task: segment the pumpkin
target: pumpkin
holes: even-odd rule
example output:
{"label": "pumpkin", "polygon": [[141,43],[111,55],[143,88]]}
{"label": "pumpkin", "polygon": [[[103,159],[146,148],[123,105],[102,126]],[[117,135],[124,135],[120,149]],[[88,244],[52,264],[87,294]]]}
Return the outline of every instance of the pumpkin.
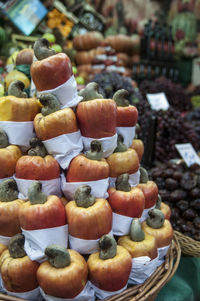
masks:
{"label": "pumpkin", "polygon": [[67,249],[63,247],[55,245],[51,245],[45,249],[45,253],[49,260],[42,263],[37,271],[37,278],[39,285],[45,293],[45,294],[56,297],[69,299],[74,298],[83,290],[87,282],[88,271],[87,264],[85,260],[79,253],[74,250]]}
{"label": "pumpkin", "polygon": [[77,50],[86,50],[86,51],[97,47],[100,45],[103,39],[103,37],[101,33],[97,32],[89,32],[82,35],[78,35],[74,37],[73,42],[73,47]]}
{"label": "pumpkin", "polygon": [[68,169],[66,172],[66,181],[69,182],[76,182],[95,181],[107,178],[109,177],[109,166],[107,162],[106,163],[106,159],[102,158],[102,148],[101,144],[102,143],[97,140],[92,140],[90,150],[85,154],[81,154],[77,156],[71,161]]}
{"label": "pumpkin", "polygon": [[76,68],[78,69],[78,74],[82,73],[86,73],[87,75],[92,74],[94,73],[94,69],[93,69],[91,64],[82,64],[84,65],[80,65]]}
{"label": "pumpkin", "polygon": [[138,118],[138,113],[137,108],[129,104],[129,100],[125,98],[128,96],[128,91],[123,89],[121,89],[116,92],[113,97],[117,105],[117,127],[131,127],[136,125]]}
{"label": "pumpkin", "polygon": [[0,121],[14,121],[18,122],[33,121],[34,118],[36,114],[40,112],[41,108],[41,105],[39,101],[35,98],[27,98],[27,95],[24,91],[23,93],[24,85],[21,81],[14,81],[9,87],[8,92],[9,96],[4,96],[0,98]]}
{"label": "pumpkin", "polygon": [[8,237],[11,237],[16,234],[21,232],[20,224],[18,215],[21,207],[24,203],[24,201],[19,199],[18,198],[18,191],[16,183],[13,179],[7,179],[7,180],[0,182],[0,235]]}
{"label": "pumpkin", "polygon": [[170,223],[167,219],[164,218],[164,214],[159,210],[157,209],[153,209],[148,212],[149,217],[148,215],[147,219],[142,224],[142,228],[144,232],[155,237],[158,249],[167,246],[171,243],[173,236],[173,229]]}
{"label": "pumpkin", "polygon": [[89,280],[98,288],[107,291],[117,291],[125,287],[127,283],[130,273],[132,264],[131,257],[128,251],[121,246],[117,246],[117,244],[114,238],[108,235],[103,235],[99,242],[100,251],[90,255],[88,259]]}
{"label": "pumpkin", "polygon": [[0,269],[4,287],[10,292],[21,293],[27,292],[33,290],[38,287],[38,283],[36,278],[36,274],[39,264],[35,261],[31,261],[24,250],[24,243],[25,239],[22,234],[18,234],[12,238],[9,243],[8,250],[4,251],[0,258]]}
{"label": "pumpkin", "polygon": [[69,57],[64,53],[57,53],[56,55],[54,50],[49,48],[49,42],[45,39],[38,39],[34,44],[34,53],[38,61],[34,61],[31,66],[31,75],[34,83],[38,91],[42,91],[49,90],[53,89],[63,84],[73,75],[71,63]]}
{"label": "pumpkin", "polygon": [[113,154],[110,155],[107,159],[107,161],[110,167],[110,172],[109,176],[112,177],[117,177],[122,174],[125,173],[132,174],[138,171],[139,167],[139,160],[136,151],[131,148],[127,148],[122,142],[122,138],[119,134],[118,137],[118,145]]}
{"label": "pumpkin", "polygon": [[40,102],[44,105],[40,113],[36,115],[34,121],[34,125],[37,137],[41,140],[46,140],[65,134],[67,134],[78,131],[78,128],[75,114],[71,108],[65,108],[61,110],[60,108],[60,104],[57,98],[53,94],[47,93],[40,96]]}
{"label": "pumpkin", "polygon": [[118,241],[118,244],[126,249],[130,254],[132,258],[140,257],[143,256],[147,256],[151,258],[151,260],[155,259],[157,256],[157,248],[156,239],[152,236],[146,233],[142,230],[141,224],[138,218],[134,218],[132,222],[130,232],[130,234],[125,236],[120,237]]}
{"label": "pumpkin", "polygon": [[80,51],[76,52],[75,59],[77,65],[79,65],[92,64],[95,59],[97,55],[104,54],[105,52],[105,50],[101,47],[97,47],[96,49],[92,49],[88,51]]}
{"label": "pumpkin", "polygon": [[169,206],[163,202],[162,203],[162,199],[160,195],[161,194],[158,194],[158,198],[157,200],[156,207],[154,208],[161,210],[162,213],[164,214],[165,218],[166,219],[170,221],[171,214],[171,210]]}
{"label": "pumpkin", "polygon": [[17,70],[13,70],[9,72],[6,76],[4,81],[5,85],[6,91],[8,91],[8,88],[11,83],[17,80],[22,81],[26,89],[27,88],[30,86],[30,81],[29,79],[24,73]]}
{"label": "pumpkin", "polygon": [[146,170],[144,168],[140,167],[140,184],[137,185],[137,187],[141,189],[144,194],[145,198],[145,209],[147,209],[152,207],[155,205],[158,198],[158,188],[156,183],[148,180],[148,174]]}
{"label": "pumpkin", "polygon": [[60,174],[60,167],[57,161],[52,156],[48,155],[47,156],[46,150],[43,144],[36,138],[32,138],[30,141],[30,145],[32,148],[28,150],[28,155],[25,155],[20,158],[17,162],[16,167],[16,178],[26,179],[31,180],[49,180],[59,178]]}
{"label": "pumpkin", "polygon": [[113,211],[114,212],[121,215],[135,218],[136,217],[141,217],[144,208],[145,200],[143,192],[138,188],[136,187],[131,187],[128,181],[130,175],[126,174],[121,174],[123,175],[118,176],[116,182],[116,188],[112,187],[108,189],[109,197],[109,203]]}
{"label": "pumpkin", "polygon": [[135,149],[138,155],[138,156],[140,162],[144,153],[144,144],[142,140],[138,139],[133,139],[132,144],[130,147],[131,148]]}
{"label": "pumpkin", "polygon": [[69,234],[73,236],[78,238],[90,240],[94,240],[99,239],[102,235],[110,232],[112,228],[112,211],[110,206],[106,200],[101,198],[96,198],[90,194],[91,190],[90,186],[86,185],[81,185],[76,191],[74,196],[74,200],[69,202],[66,206],[66,212],[68,223],[69,230]]}
{"label": "pumpkin", "polygon": [[62,226],[66,224],[66,219],[65,208],[62,202],[57,196],[53,195],[46,196],[41,190],[41,183],[38,181],[33,181],[30,185],[28,191],[28,197],[29,201],[25,202],[21,207],[19,211],[19,215],[20,225],[24,230],[33,230],[49,228],[57,227]]}
{"label": "pumpkin", "polygon": [[13,176],[13,175],[15,172],[16,164],[18,160],[22,155],[21,151],[19,147],[14,145],[9,145],[8,138],[6,134],[3,130],[0,129],[0,167],[1,165],[0,172],[0,179]]}
{"label": "pumpkin", "polygon": [[105,43],[106,43],[118,52],[128,53],[132,53],[135,48],[135,43],[134,39],[132,39],[126,35],[120,34],[116,35],[111,35],[107,37],[106,36]]}
{"label": "pumpkin", "polygon": [[128,67],[132,66],[131,56],[130,58],[126,53],[121,52],[116,54],[117,58],[117,65],[120,66]]}
{"label": "pumpkin", "polygon": [[116,131],[116,105],[113,99],[103,99],[103,96],[97,92],[98,85],[95,83],[89,83],[86,87],[79,92],[79,95],[83,97],[83,101],[78,104],[76,114],[80,129],[83,136],[98,139],[98,138],[109,137],[115,135]]}

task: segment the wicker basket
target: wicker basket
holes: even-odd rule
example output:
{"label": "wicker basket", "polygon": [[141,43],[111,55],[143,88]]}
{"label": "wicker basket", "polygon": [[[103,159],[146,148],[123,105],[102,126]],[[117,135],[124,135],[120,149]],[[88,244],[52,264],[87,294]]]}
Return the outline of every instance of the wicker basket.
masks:
{"label": "wicker basket", "polygon": [[[159,267],[157,269],[152,275],[144,284],[133,286],[129,288],[120,294],[114,296],[105,300],[110,301],[137,301],[135,300],[144,301],[153,301],[156,297],[160,290],[172,277],[177,269],[180,260],[181,252],[180,246],[175,234],[171,246],[169,250],[164,263]],[[0,301],[26,301],[15,297],[8,296],[0,293]]]}
{"label": "wicker basket", "polygon": [[175,231],[177,239],[178,239],[181,249],[181,250],[183,254],[195,257],[200,257],[200,242],[193,239],[177,231]]}

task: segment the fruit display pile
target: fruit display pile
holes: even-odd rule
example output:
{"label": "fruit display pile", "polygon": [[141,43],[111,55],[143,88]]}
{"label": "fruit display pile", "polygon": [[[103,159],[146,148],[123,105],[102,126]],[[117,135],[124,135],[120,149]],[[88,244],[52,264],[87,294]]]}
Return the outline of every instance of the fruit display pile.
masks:
{"label": "fruit display pile", "polygon": [[115,92],[120,89],[124,89],[128,91],[128,98],[131,104],[133,103],[136,96],[136,91],[134,88],[133,81],[129,78],[122,76],[115,72],[104,72],[97,74],[90,80],[96,82],[99,86],[99,90],[101,94],[108,98],[112,98]]}
{"label": "fruit display pile", "polygon": [[188,112],[185,116],[185,118],[186,122],[190,124],[193,128],[196,133],[197,136],[199,141],[200,141],[200,108],[198,107],[196,108],[195,108],[190,112]]}
{"label": "fruit display pile", "polygon": [[159,192],[161,196],[163,201],[168,204],[171,208],[171,221],[174,229],[200,242],[200,168],[198,165],[194,165],[189,168],[186,167],[184,163],[181,161],[177,164],[170,162],[167,164],[163,164],[156,167],[151,170],[151,177],[157,184],[159,188]]}
{"label": "fruit display pile", "polygon": [[146,98],[146,94],[149,93],[157,93],[164,92],[170,105],[171,106],[178,111],[183,112],[188,111],[192,109],[192,106],[190,101],[190,97],[184,92],[183,88],[180,84],[174,83],[170,80],[164,77],[161,77],[154,80],[155,81],[145,80],[143,81],[140,86],[140,90],[144,98]]}
{"label": "fruit display pile", "polygon": [[[99,93],[97,83],[91,82],[78,92],[69,57],[64,53],[56,53],[54,49],[50,48],[47,40],[43,38],[35,41],[33,49],[36,58],[29,67],[32,81],[36,89],[34,96],[29,98],[25,90],[25,83],[19,80],[7,82],[7,96],[0,97],[0,273],[1,277],[0,292],[33,301],[48,300],[60,298],[93,301],[97,298],[101,300],[125,291],[128,285],[144,283],[164,261],[173,239],[173,229],[169,220],[170,210],[155,209],[159,197],[156,183],[148,179],[147,171],[139,165],[144,151],[142,140],[134,139],[138,115],[138,109],[128,102],[128,91],[119,88],[109,99]],[[143,256],[148,257],[144,267]],[[138,261],[137,270],[133,262]]]}

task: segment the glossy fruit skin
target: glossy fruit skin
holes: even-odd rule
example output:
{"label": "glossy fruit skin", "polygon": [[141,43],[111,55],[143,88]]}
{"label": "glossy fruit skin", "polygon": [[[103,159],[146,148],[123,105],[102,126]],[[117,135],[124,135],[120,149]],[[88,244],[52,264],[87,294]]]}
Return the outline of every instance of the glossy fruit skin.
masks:
{"label": "glossy fruit skin", "polygon": [[38,287],[38,283],[36,277],[36,273],[39,266],[39,265],[40,264],[35,261],[31,261],[28,256],[24,256],[23,258],[12,258],[8,250],[5,250],[1,256],[0,259],[0,268],[1,274],[3,281],[4,286],[8,291],[13,292],[19,293],[26,292],[30,291]]}
{"label": "glossy fruit skin", "polygon": [[109,203],[113,211],[114,212],[118,214],[130,217],[141,217],[144,208],[145,202],[144,194],[143,193],[140,189],[136,187],[132,187],[130,192],[128,192],[117,190],[113,187],[112,187],[108,189],[109,197]]}
{"label": "glossy fruit skin", "polygon": [[0,121],[15,121],[20,122],[33,121],[35,116],[39,113],[41,109],[41,105],[39,101],[35,98],[20,98],[13,96],[5,96],[0,98]]}
{"label": "glossy fruit skin", "polygon": [[79,253],[74,250],[68,249],[71,259],[70,265],[64,268],[60,268],[56,269],[55,267],[51,266],[48,261],[43,262],[40,266],[37,272],[37,277],[39,285],[43,290],[46,294],[57,297],[62,298],[73,298],[77,296],[84,288],[87,282],[88,272],[87,264],[85,260]]}
{"label": "glossy fruit skin", "polygon": [[165,218],[164,225],[159,229],[154,229],[148,226],[145,220],[142,224],[142,228],[144,232],[155,237],[158,249],[159,248],[161,248],[170,244],[172,240],[173,236],[173,229],[170,222],[166,219]]}
{"label": "glossy fruit skin", "polygon": [[21,151],[19,147],[14,145],[10,145],[5,148],[0,148],[0,177],[1,179],[4,178],[12,176],[15,172],[16,164],[18,160],[22,155]]}
{"label": "glossy fruit skin", "polygon": [[29,79],[24,73],[17,70],[13,70],[9,72],[5,78],[5,83],[6,91],[7,91],[10,84],[12,82],[16,80],[19,80],[23,82],[25,86],[25,88],[28,88],[30,85],[30,81]]}
{"label": "glossy fruit skin", "polygon": [[81,133],[84,137],[97,138],[109,137],[115,135],[116,131],[116,119],[117,113],[115,101],[111,99],[96,99],[88,101],[80,102],[77,107],[76,115]]}
{"label": "glossy fruit skin", "polygon": [[155,182],[151,181],[147,181],[149,182],[137,185],[137,187],[141,189],[143,191],[145,198],[145,209],[147,209],[153,207],[155,205],[158,198],[158,188]]}
{"label": "glossy fruit skin", "polygon": [[122,107],[118,106],[117,109],[117,126],[120,127],[128,127],[135,126],[137,122],[138,118],[138,112],[136,107],[130,105],[126,107]]}
{"label": "glossy fruit skin", "polygon": [[109,177],[109,166],[106,160],[107,159],[102,158],[100,161],[88,159],[85,155],[79,154],[81,155],[76,156],[70,163],[68,170],[66,172],[66,181],[69,182],[78,182],[91,181],[95,181],[107,178]]}
{"label": "glossy fruit skin", "polygon": [[144,145],[142,140],[138,139],[133,139],[132,144],[130,147],[134,149],[134,151],[135,149],[137,153],[139,158],[139,161],[141,161],[144,151]]}
{"label": "glossy fruit skin", "polygon": [[21,207],[24,203],[24,201],[19,199],[9,202],[1,202],[0,200],[0,235],[4,236],[11,237],[17,234],[17,233],[21,233],[21,229],[18,215]]}
{"label": "glossy fruit skin", "polygon": [[47,201],[43,204],[39,204],[31,205],[29,201],[23,204],[19,211],[19,217],[21,229],[22,228],[26,230],[33,230],[49,228],[57,227],[62,226],[66,224],[66,217],[65,208],[63,204],[60,199],[56,196],[55,195],[52,195],[48,196]]}
{"label": "glossy fruit skin", "polygon": [[17,162],[16,167],[16,176],[17,178],[33,180],[48,180],[55,179],[60,177],[60,167],[57,161],[52,156],[48,155],[43,158],[39,156],[31,156],[25,155],[20,158]]}
{"label": "glossy fruit skin", "polygon": [[147,256],[151,258],[151,260],[152,260],[156,258],[158,254],[157,250],[157,246],[156,239],[152,236],[146,233],[145,232],[145,237],[143,241],[138,242],[131,240],[130,236],[128,235],[120,237],[118,241],[118,244],[125,248],[130,254],[132,258],[140,257],[143,256]]}
{"label": "glossy fruit skin", "polygon": [[131,271],[132,263],[131,257],[128,251],[121,246],[117,246],[117,253],[115,257],[110,259],[103,260],[99,258],[99,252],[90,255],[88,260],[89,280],[97,287],[103,290],[108,291],[116,291],[122,289],[126,285]]}
{"label": "glossy fruit skin", "polygon": [[165,219],[169,220],[170,221],[171,214],[171,210],[169,206],[163,202],[161,202],[160,210],[162,211],[165,217]]}
{"label": "glossy fruit skin", "polygon": [[77,206],[75,201],[70,201],[66,206],[66,212],[68,223],[69,230],[69,234],[73,236],[78,238],[90,240],[94,240],[99,239],[102,235],[107,234],[111,231],[112,227],[112,210],[108,202],[104,199],[97,198],[95,204],[87,208],[79,207]]}
{"label": "glossy fruit skin", "polygon": [[117,152],[110,155],[107,159],[107,161],[110,167],[110,177],[116,177],[124,173],[128,173],[131,174],[137,172],[139,168],[139,161],[138,156],[136,151],[130,148],[128,148],[128,150],[124,152]]}
{"label": "glossy fruit skin", "polygon": [[34,52],[33,49],[29,48],[26,48],[22,50],[17,54],[16,61],[16,65],[27,64],[27,65],[31,65],[33,61]]}
{"label": "glossy fruit skin", "polygon": [[41,91],[53,89],[65,83],[72,75],[73,74],[72,69],[71,63],[69,58],[66,54],[62,53],[58,53],[40,61],[36,61],[32,63],[31,68],[31,75],[36,87],[38,91]]}
{"label": "glossy fruit skin", "polygon": [[61,110],[60,110],[46,116],[43,116],[41,113],[36,115],[35,119],[34,120],[34,127],[38,138],[43,141],[49,139],[65,134],[73,133],[74,132],[78,131],[78,127],[75,114],[71,108],[66,108]]}
{"label": "glossy fruit skin", "polygon": [[0,257],[1,255],[7,248],[7,246],[1,243],[0,244]]}

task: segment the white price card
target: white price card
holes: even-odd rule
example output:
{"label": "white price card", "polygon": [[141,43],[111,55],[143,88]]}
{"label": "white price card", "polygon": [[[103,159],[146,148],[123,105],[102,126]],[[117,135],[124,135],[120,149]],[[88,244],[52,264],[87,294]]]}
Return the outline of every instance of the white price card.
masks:
{"label": "white price card", "polygon": [[165,93],[161,92],[163,93],[147,94],[146,95],[147,99],[152,109],[156,111],[163,110],[168,110],[169,106],[169,104],[166,96]]}
{"label": "white price card", "polygon": [[200,159],[193,147],[190,143],[187,143],[183,144],[176,144],[175,146],[177,150],[187,165],[188,167],[196,163],[196,164],[200,165]]}

